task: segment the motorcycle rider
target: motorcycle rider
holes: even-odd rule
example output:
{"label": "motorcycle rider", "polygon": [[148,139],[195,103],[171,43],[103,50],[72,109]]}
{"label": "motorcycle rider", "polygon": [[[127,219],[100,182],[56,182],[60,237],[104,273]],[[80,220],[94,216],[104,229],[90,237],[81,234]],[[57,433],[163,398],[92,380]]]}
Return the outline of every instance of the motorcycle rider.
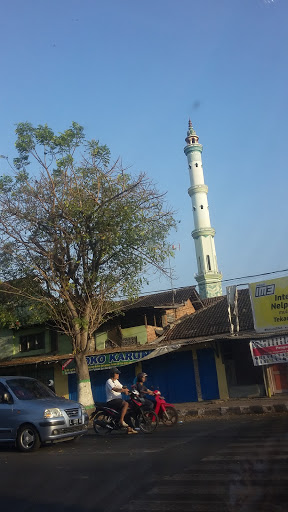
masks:
{"label": "motorcycle rider", "polygon": [[141,372],[137,374],[137,379],[136,386],[135,386],[140,395],[140,397],[144,399],[144,408],[152,410],[154,407],[153,402],[145,397],[148,395],[153,396],[153,391],[152,391],[145,386],[146,377],[148,376],[145,372]]}
{"label": "motorcycle rider", "polygon": [[[128,409],[128,402],[122,399],[122,393],[128,395],[130,391],[118,381],[120,373],[120,371],[116,368],[110,370],[110,378],[106,382],[105,388],[106,394],[106,399],[107,403],[111,408],[120,412],[120,418],[119,422],[122,427],[128,427],[128,433],[139,433],[132,428],[132,424],[128,425],[124,420],[126,414]],[[130,422],[127,417],[127,421]]]}

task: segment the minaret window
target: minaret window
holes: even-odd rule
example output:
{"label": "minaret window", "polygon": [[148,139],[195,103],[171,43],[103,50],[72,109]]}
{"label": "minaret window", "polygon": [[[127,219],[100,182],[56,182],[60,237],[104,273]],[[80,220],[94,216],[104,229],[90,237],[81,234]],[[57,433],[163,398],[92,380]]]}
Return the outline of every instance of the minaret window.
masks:
{"label": "minaret window", "polygon": [[207,266],[208,270],[211,271],[211,269],[210,256],[208,255],[206,256]]}
{"label": "minaret window", "polygon": [[190,163],[189,166],[190,170],[192,167]]}
{"label": "minaret window", "polygon": [[196,208],[197,207],[193,206],[193,211],[196,211]]}
{"label": "minaret window", "polygon": [[195,143],[195,138],[192,138],[192,143]]}
{"label": "minaret window", "polygon": [[197,164],[196,162],[195,167],[198,167],[198,163]]}
{"label": "minaret window", "polygon": [[203,209],[203,205],[201,205],[200,208]]}

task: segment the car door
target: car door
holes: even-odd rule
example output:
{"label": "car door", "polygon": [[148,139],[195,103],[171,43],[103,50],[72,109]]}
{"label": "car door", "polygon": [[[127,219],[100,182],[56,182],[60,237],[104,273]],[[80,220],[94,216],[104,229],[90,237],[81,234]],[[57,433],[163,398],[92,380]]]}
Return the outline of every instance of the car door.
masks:
{"label": "car door", "polygon": [[16,427],[15,420],[14,408],[14,404],[4,401],[4,394],[8,392],[11,397],[11,395],[3,383],[0,382],[0,441],[7,441],[14,440],[14,435]]}

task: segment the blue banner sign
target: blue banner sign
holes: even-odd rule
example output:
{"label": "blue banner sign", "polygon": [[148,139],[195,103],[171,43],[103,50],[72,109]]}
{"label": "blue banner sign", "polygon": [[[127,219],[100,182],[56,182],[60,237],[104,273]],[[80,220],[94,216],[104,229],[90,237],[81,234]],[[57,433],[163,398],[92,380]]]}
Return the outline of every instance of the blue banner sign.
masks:
{"label": "blue banner sign", "polygon": [[[114,366],[121,366],[137,362],[148,355],[153,351],[151,350],[140,350],[142,351],[119,352],[104,354],[99,354],[87,356],[86,357],[87,362],[89,370],[90,371],[100,370],[110,368]],[[62,373],[67,374],[76,373],[74,358],[65,367],[65,363],[62,367]]]}

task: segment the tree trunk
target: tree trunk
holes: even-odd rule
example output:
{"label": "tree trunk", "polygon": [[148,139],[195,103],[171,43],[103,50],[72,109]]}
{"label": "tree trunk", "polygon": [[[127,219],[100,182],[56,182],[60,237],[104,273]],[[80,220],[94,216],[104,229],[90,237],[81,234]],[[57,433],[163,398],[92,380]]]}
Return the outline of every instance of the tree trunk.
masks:
{"label": "tree trunk", "polygon": [[76,370],[78,381],[78,399],[80,403],[84,406],[89,414],[89,410],[95,409],[91,386],[91,382],[87,363],[85,354],[81,353],[75,356]]}

